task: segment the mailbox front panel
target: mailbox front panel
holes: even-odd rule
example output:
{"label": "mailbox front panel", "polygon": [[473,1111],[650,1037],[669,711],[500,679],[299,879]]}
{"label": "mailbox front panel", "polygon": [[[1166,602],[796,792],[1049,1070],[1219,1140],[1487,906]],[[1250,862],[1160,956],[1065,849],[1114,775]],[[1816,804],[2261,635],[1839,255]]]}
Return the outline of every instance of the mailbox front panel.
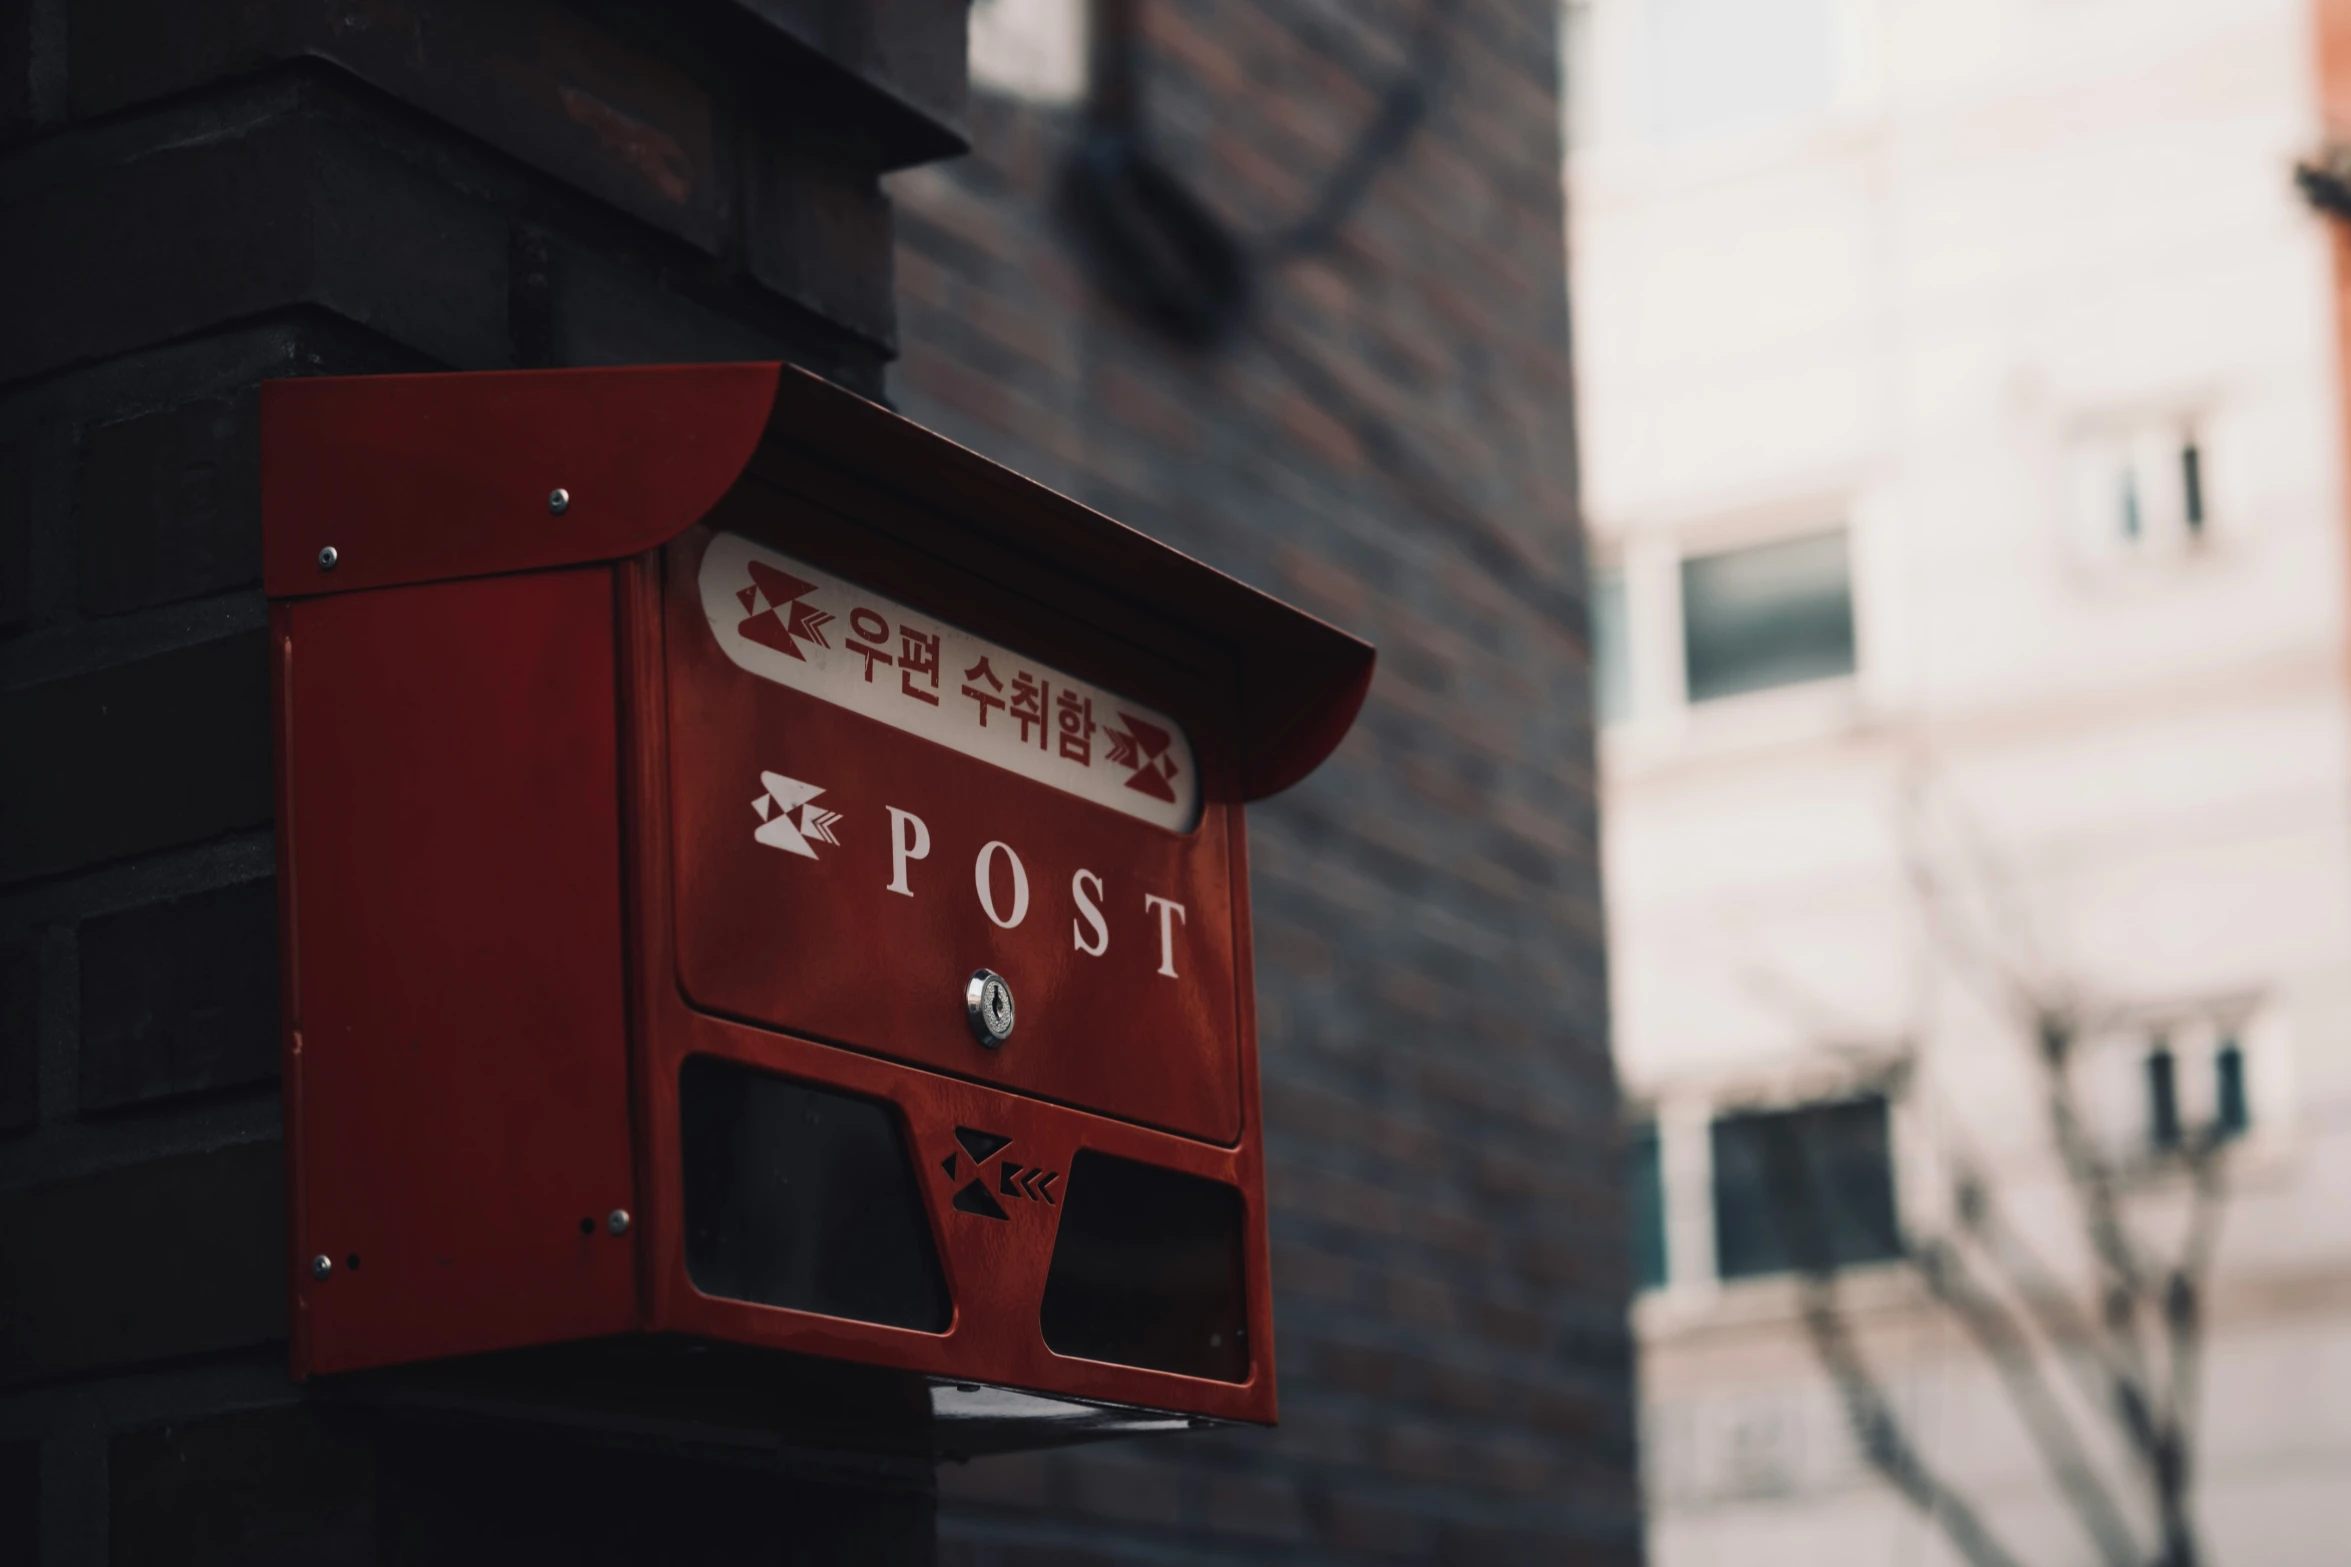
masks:
{"label": "mailbox front panel", "polygon": [[[664,623],[679,982],[695,1006],[1226,1145],[1240,1138],[1243,1117],[1228,807],[1201,799],[1198,763],[1178,721],[1019,651],[959,634],[951,623],[733,534],[697,530],[665,552]],[[998,1049],[982,1046],[965,1015],[965,982],[981,968],[1002,974],[1015,998],[1015,1032]],[[758,672],[758,660],[799,684]]]}
{"label": "mailbox front panel", "polygon": [[[894,1365],[934,1375],[1228,1419],[1270,1421],[1276,1404],[1260,1161],[1253,1142],[1229,1150],[784,1034],[686,1013],[665,1026],[646,1081],[651,1318],[655,1329]],[[816,1099],[889,1117],[910,1167],[818,1181],[791,1206],[791,1222],[764,1225],[765,1268],[710,1269],[694,1253],[709,1250],[710,1197],[693,1192],[704,1151],[687,1144],[711,1131],[692,1101],[715,1087],[737,1103],[763,1097]],[[859,1304],[826,1287],[824,1249],[860,1251],[862,1280],[892,1277]],[[911,1237],[897,1215],[899,1176],[927,1214],[928,1233]],[[800,1116],[767,1146],[835,1133]],[[785,1288],[743,1287],[753,1270]],[[832,1294],[827,1306],[775,1304]],[[934,1298],[925,1277],[933,1267],[945,1300]]]}

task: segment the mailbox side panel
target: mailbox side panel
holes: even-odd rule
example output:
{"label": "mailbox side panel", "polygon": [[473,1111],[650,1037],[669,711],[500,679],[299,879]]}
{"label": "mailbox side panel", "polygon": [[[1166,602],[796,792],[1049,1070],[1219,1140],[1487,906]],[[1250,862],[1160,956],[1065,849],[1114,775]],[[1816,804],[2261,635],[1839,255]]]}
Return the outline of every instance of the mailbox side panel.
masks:
{"label": "mailbox side panel", "polygon": [[635,1232],[614,1236],[607,1215],[635,1208],[625,1015],[614,603],[611,570],[593,568],[356,593],[280,606],[274,636],[281,720],[281,871],[286,915],[289,1151],[293,1189],[294,1368],[298,1376],[623,1331],[636,1323]]}

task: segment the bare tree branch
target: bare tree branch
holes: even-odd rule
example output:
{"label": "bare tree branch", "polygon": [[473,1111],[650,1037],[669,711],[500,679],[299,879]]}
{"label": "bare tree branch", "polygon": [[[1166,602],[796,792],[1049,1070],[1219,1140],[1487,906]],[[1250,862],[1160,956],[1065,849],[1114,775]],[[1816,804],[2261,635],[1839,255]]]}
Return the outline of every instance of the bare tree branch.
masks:
{"label": "bare tree branch", "polygon": [[[1947,959],[1966,959],[1965,976],[1996,1017],[2011,1017],[2021,1008],[2038,1008],[2043,988],[2009,962],[1989,935],[1978,936],[1937,872],[1926,842],[1927,790],[1922,772],[1913,771],[1903,785],[1897,837],[1905,877],[1925,918],[1928,934]],[[2011,933],[2029,940],[2029,925],[2019,918],[2009,921]]]}
{"label": "bare tree branch", "polygon": [[1964,925],[1960,914],[1951,906],[1939,880],[1924,860],[1912,855],[1906,865],[1909,883],[1925,914],[1928,934],[1947,954],[1969,960],[1960,970],[1995,1016],[2006,1017],[2037,1005],[2037,995],[2030,983],[2013,971],[1988,944],[1977,941]]}
{"label": "bare tree branch", "polygon": [[[2148,1394],[2109,1335],[2066,1293],[2049,1269],[2013,1229],[1979,1187],[1969,1231],[2006,1276],[2014,1292],[2058,1353],[2058,1358],[2080,1378],[2082,1395],[2094,1407],[2148,1410]],[[2153,1454],[2153,1421],[2142,1421],[2135,1434],[2118,1418],[2143,1458]]]}
{"label": "bare tree branch", "polygon": [[1803,1149],[1791,1127],[1782,1126],[1766,1134],[1762,1142],[1763,1174],[1776,1224],[1798,1265],[1803,1282],[1803,1317],[1816,1353],[1837,1384],[1858,1443],[1869,1462],[1939,1526],[1974,1567],[2017,1567],[2016,1560],[1986,1527],[1966,1500],[1940,1479],[1906,1435],[1887,1398],[1858,1351],[1835,1298],[1837,1261],[1829,1223]]}
{"label": "bare tree branch", "polygon": [[[1954,1187],[1955,1237],[1914,1245],[1912,1260],[1932,1296],[1966,1329],[1997,1374],[2063,1497],[2108,1567],[2199,1567],[2201,1551],[2189,1503],[2208,1282],[2224,1206],[2223,1135],[2207,1132],[2184,1150],[2194,1190],[2184,1242],[2168,1263],[2135,1233],[2126,1210],[2122,1172],[2080,1111],[2074,1080],[2079,1043],[2105,1025],[2033,958],[2025,908],[1979,834],[1959,831],[1961,856],[1984,883],[1978,900],[1962,899],[1927,851],[1927,789],[1916,773],[1905,781],[1899,837],[1904,868],[1931,950],[1996,1017],[2030,1040],[2052,1143],[2088,1246],[2092,1300],[2081,1303],[1996,1209],[1983,1182],[1963,1154]],[[1818,1182],[1792,1132],[1764,1149],[1765,1175],[1802,1280],[1805,1334],[1839,1393],[1864,1454],[1877,1472],[1937,1524],[1973,1567],[2013,1567],[2014,1559],[1965,1500],[1936,1473],[1910,1438],[1855,1343],[1834,1289],[1838,1259]],[[2127,1512],[2050,1378],[2050,1360],[2076,1379],[2088,1408],[2107,1411],[2152,1513],[2156,1555],[2143,1556]],[[1768,999],[1820,1022],[1832,1014],[1815,999],[1776,985]],[[1976,1247],[1999,1289],[1978,1278],[1960,1242]]]}
{"label": "bare tree branch", "polygon": [[2081,1208],[2093,1255],[2104,1265],[2103,1309],[2097,1318],[2130,1367],[2136,1389],[2149,1387],[2148,1361],[2140,1333],[2140,1306],[2148,1291],[2148,1274],[2125,1227],[2113,1173],[2086,1130],[2076,1105],[2070,1069],[2078,1032],[2071,1020],[2058,1012],[2043,1009],[2033,1018],[2033,1028],[2044,1070],[2045,1095],[2053,1140]]}
{"label": "bare tree branch", "polygon": [[2017,1558],[1992,1534],[1970,1503],[1940,1478],[1907,1437],[1887,1397],[1859,1353],[1835,1299],[1834,1275],[1807,1274],[1804,1279],[1803,1321],[1814,1350],[1837,1387],[1859,1449],[1874,1469],[1941,1529],[1970,1567],[2022,1567]]}
{"label": "bare tree branch", "polygon": [[2170,1353],[2169,1383],[2160,1420],[2157,1452],[2151,1470],[2162,1541],[2161,1567],[2197,1567],[2198,1547],[2190,1506],[2194,1425],[2198,1411],[2206,1284],[2216,1248],[2224,1197],[2222,1139],[2217,1132],[2207,1132],[2187,1152],[2193,1192],[2188,1228],[2179,1261],[2166,1280],[2161,1317]]}
{"label": "bare tree branch", "polygon": [[2168,1419],[2184,1427],[2193,1425],[2198,1411],[2198,1364],[2204,1327],[2206,1286],[2217,1247],[2225,1196],[2224,1143],[2209,1134],[2191,1151],[2192,1203],[2186,1238],[2167,1290],[2165,1321],[2172,1348],[2171,1382],[2166,1402]]}
{"label": "bare tree branch", "polygon": [[1918,1270],[1930,1289],[1969,1330],[1997,1372],[2015,1408],[2086,1533],[2111,1567],[2135,1567],[2141,1556],[2117,1504],[2093,1465],[2075,1428],[2044,1379],[2030,1339],[1998,1299],[1974,1283],[1957,1251],[1937,1241],[1916,1248]]}

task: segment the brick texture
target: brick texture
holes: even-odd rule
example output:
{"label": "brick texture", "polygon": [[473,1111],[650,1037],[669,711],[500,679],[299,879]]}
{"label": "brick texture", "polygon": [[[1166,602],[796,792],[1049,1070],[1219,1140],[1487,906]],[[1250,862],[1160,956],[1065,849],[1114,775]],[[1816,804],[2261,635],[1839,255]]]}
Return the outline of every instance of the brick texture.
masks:
{"label": "brick texture", "polygon": [[[0,695],[0,728],[13,738],[8,757],[0,762],[0,882],[203,839],[267,823],[271,812],[267,666],[263,636],[256,630]],[[170,757],[168,786],[157,774],[160,759]]]}
{"label": "brick texture", "polygon": [[82,554],[81,607],[86,615],[101,616],[250,585],[260,546],[252,532],[259,519],[257,397],[248,394],[235,398],[209,398],[107,424],[90,431],[83,445],[77,486]]}
{"label": "brick texture", "polygon": [[[1582,575],[1574,484],[1554,63],[1549,0],[1479,0],[1452,9],[1427,116],[1324,248],[1259,265],[1256,310],[1232,340],[1208,352],[1171,345],[1106,299],[1064,207],[1060,174],[1082,128],[1080,114],[976,96],[970,159],[897,177],[901,355],[890,390],[909,415],[1378,643],[1381,668],[1357,731],[1314,779],[1250,812],[1282,1426],[968,1463],[942,1473],[942,1560],[991,1564],[1206,1561],[1634,1562],[1638,1557],[1623,1254],[1613,1156],[1614,1092],[1605,1031]],[[1289,0],[1146,0],[1147,127],[1162,158],[1260,257],[1316,196],[1412,50],[1422,6]]]}
{"label": "brick texture", "polygon": [[0,1195],[0,1385],[55,1377],[86,1369],[160,1360],[271,1341],[284,1333],[283,1196],[282,1157],[272,1144],[244,1144],[212,1152],[184,1155]]}
{"label": "brick texture", "polygon": [[268,1082],[279,1072],[277,915],[274,883],[263,879],[89,920],[80,928],[81,1025],[79,1103],[85,1112],[125,1107],[180,1095]]}
{"label": "brick texture", "polygon": [[[1175,349],[1102,302],[1057,197],[1076,116],[963,97],[960,1],[296,0],[220,8],[147,0],[0,0],[0,381],[0,1558],[43,1560],[932,1561],[1002,1565],[1271,1560],[1628,1562],[1636,1557],[1622,1239],[1616,1219],[1566,351],[1550,0],[1466,0],[1444,9],[1446,67],[1415,133],[1323,244],[1265,268],[1247,328],[1215,351]],[[717,1455],[451,1411],[440,1425],[286,1386],[268,736],[253,466],[253,388],[271,376],[773,356],[823,372],[1378,642],[1382,670],[1358,730],[1316,780],[1251,812],[1284,1424],[977,1461],[942,1476],[802,1451],[852,1399],[802,1399],[783,1445]],[[1423,0],[1151,0],[1145,7],[1153,132],[1171,168],[1260,250],[1313,201],[1415,46]],[[979,151],[953,167],[882,176],[952,153],[968,131]]]}
{"label": "brick texture", "polygon": [[293,1561],[930,1561],[934,1489],[926,1466],[839,1454],[779,1461],[772,1447],[870,1449],[875,1399],[772,1388],[763,1454],[614,1446],[559,1418],[476,1418],[429,1430],[288,1383],[270,715],[260,563],[256,387],[271,377],[693,360],[788,359],[873,395],[895,346],[892,215],[881,174],[962,146],[964,0],[823,1],[317,0],[193,7],[166,0],[0,0],[0,499],[0,1561],[62,1564]]}
{"label": "brick texture", "polygon": [[39,1022],[41,968],[38,939],[27,936],[0,946],[0,1133],[21,1131],[35,1124],[38,1110]]}
{"label": "brick texture", "polygon": [[0,1560],[28,1563],[37,1559],[41,1526],[40,1443],[31,1439],[0,1442]]}
{"label": "brick texture", "polygon": [[372,1421],[347,1409],[313,1405],[270,1408],[126,1428],[110,1440],[107,1457],[112,1567],[244,1567],[252,1563],[359,1564],[429,1562],[448,1567],[494,1567],[527,1560],[619,1567],[669,1561],[703,1567],[827,1567],[839,1563],[928,1561],[932,1504],[921,1488],[876,1482],[826,1491],[755,1464],[713,1465],[642,1450],[606,1450],[569,1440],[516,1442],[493,1428],[461,1420]]}

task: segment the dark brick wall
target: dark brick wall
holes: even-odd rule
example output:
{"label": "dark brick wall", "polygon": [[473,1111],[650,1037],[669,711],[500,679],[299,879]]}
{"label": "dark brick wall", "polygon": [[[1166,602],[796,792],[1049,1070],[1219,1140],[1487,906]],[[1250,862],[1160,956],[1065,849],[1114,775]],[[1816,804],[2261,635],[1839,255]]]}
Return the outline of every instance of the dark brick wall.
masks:
{"label": "dark brick wall", "polygon": [[[958,0],[296,0],[200,7],[169,0],[0,0],[0,607],[0,1561],[926,1560],[935,1505],[927,1472],[587,1444],[575,1435],[375,1419],[285,1383],[269,825],[252,388],[272,375],[785,356],[869,393],[887,389],[919,418],[1377,640],[1383,671],[1360,729],[1320,777],[1252,815],[1285,1425],[952,1466],[943,1480],[942,1558],[975,1564],[1283,1558],[1629,1562],[1637,1551],[1572,473],[1548,0],[1461,0],[1430,116],[1326,250],[1272,271],[1254,325],[1216,353],[1174,351],[1097,302],[1050,200],[1071,116],[979,102],[976,157],[883,194],[880,171],[948,154],[964,129]],[[1152,118],[1171,161],[1244,233],[1294,218],[1369,113],[1423,0],[1151,0]]]}
{"label": "dark brick wall", "polygon": [[879,174],[962,145],[962,0],[281,0],[242,6],[159,0],[0,0],[0,679],[0,1562],[928,1561],[933,1501],[928,1469],[834,1461],[815,1471],[474,1424],[413,1429],[298,1392],[286,1382],[272,799],[257,487],[256,385],[271,376],[783,356],[873,393],[894,350],[891,217]]}
{"label": "dark brick wall", "polygon": [[[1100,300],[1056,189],[1080,116],[974,95],[971,159],[897,177],[901,356],[889,387],[913,417],[1377,642],[1381,669],[1359,728],[1316,778],[1250,814],[1282,1411],[1278,1432],[1205,1435],[979,1461],[942,1471],[942,1560],[982,1567],[1257,1560],[1631,1563],[1639,1557],[1612,1074],[1607,1050],[1579,531],[1576,521],[1551,0],[1480,0],[1453,9],[1426,119],[1324,251],[1267,267],[1252,322],[1216,351],[1175,349]],[[1421,0],[1152,0],[1144,7],[1149,127],[1167,162],[1242,236],[1278,233],[1305,211],[1413,48]]]}

